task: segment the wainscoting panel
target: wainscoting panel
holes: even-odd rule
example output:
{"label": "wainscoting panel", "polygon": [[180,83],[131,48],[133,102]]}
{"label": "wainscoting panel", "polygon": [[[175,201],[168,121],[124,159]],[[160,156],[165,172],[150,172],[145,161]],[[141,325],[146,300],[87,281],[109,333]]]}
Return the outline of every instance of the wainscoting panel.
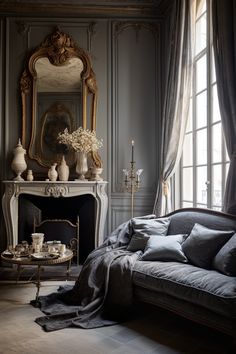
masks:
{"label": "wainscoting panel", "polygon": [[[111,221],[114,229],[124,222],[125,222],[131,219],[131,211],[130,206],[128,200],[127,202],[126,200],[127,204],[126,206],[120,205],[113,206],[111,214]],[[142,205],[136,205],[136,206],[134,210],[134,217],[144,215],[149,215],[153,213],[150,210],[151,206],[150,205],[146,205],[140,204]]]}
{"label": "wainscoting panel", "polygon": [[[135,213],[139,215],[143,215],[152,211],[155,196],[158,177],[158,143],[160,107],[158,97],[160,88],[159,71],[159,57],[160,53],[159,49],[160,41],[159,24],[151,22],[128,21],[116,22],[112,25],[112,44],[113,48],[112,53],[112,119],[111,134],[112,138],[111,151],[111,176],[110,180],[111,186],[110,221],[111,230],[116,226],[118,222],[122,222],[131,216],[129,199],[124,191],[123,176],[123,168],[130,168],[131,152],[131,140],[135,140],[134,147],[134,159],[136,162],[136,169],[142,168],[144,170],[141,176],[141,185],[140,189],[136,195]],[[117,200],[123,198],[122,206]]]}

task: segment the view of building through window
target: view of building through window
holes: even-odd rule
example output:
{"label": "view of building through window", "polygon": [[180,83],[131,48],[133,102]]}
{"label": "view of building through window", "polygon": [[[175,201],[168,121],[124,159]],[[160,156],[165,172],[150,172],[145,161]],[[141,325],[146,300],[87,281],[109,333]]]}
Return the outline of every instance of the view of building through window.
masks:
{"label": "view of building through window", "polygon": [[180,207],[194,207],[209,208],[217,210],[221,210],[223,201],[223,195],[229,162],[224,141],[221,123],[221,119],[218,102],[217,87],[214,63],[214,59],[212,43],[212,38],[210,0],[197,0],[197,14],[195,24],[196,37],[195,46],[192,91],[188,121],[183,150],[180,168],[180,181],[179,188],[175,188],[180,191]]}

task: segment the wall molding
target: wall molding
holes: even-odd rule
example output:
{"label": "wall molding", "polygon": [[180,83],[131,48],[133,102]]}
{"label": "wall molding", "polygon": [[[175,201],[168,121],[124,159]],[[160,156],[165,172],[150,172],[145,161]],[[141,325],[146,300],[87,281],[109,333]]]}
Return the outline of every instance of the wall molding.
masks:
{"label": "wall molding", "polygon": [[[160,29],[160,25],[157,23],[138,21],[113,21],[113,44],[112,71],[114,86],[113,84],[112,93],[113,108],[112,117],[113,115],[111,130],[112,140],[111,153],[113,157],[113,163],[111,169],[111,190],[112,196],[115,195],[123,194],[123,181],[119,179],[120,173],[120,169],[118,165],[119,159],[119,150],[118,146],[119,138],[119,107],[118,84],[119,80],[118,65],[118,44],[119,36],[123,34],[127,30],[131,28],[139,32],[143,29],[150,31],[154,35],[154,39],[156,62],[156,68],[154,68],[154,74],[156,78],[156,82],[158,82],[157,77],[158,70],[157,69],[158,64],[160,63],[158,55],[158,45]],[[142,197],[148,196],[156,192],[156,184],[152,185],[146,186],[141,186],[139,193]],[[154,93],[156,98],[155,107],[155,116],[157,116],[159,102],[158,99],[157,88]],[[154,174],[158,171],[153,171]]]}
{"label": "wall molding", "polygon": [[[113,230],[122,223],[129,220],[131,217],[131,211],[130,206],[114,206],[112,207],[111,208],[111,224],[112,226],[111,230]],[[134,217],[146,215],[150,214],[150,206],[146,205],[142,205],[144,206],[136,206],[134,209]]]}
{"label": "wall molding", "polygon": [[[92,50],[92,41],[96,34],[97,25],[97,21],[85,21],[83,20],[79,22],[75,22],[70,20],[68,21],[64,19],[62,22],[60,18],[55,18],[49,21],[45,18],[39,19],[40,18],[31,19],[27,19],[25,18],[20,21],[16,20],[15,22],[18,34],[26,38],[27,49],[29,49],[30,38],[30,34],[34,27],[43,27],[47,26],[50,28],[48,34],[54,29],[58,28],[65,32],[70,32],[71,28],[81,29],[85,30],[87,35],[86,42],[86,50],[90,53]],[[79,46],[81,46],[78,40],[74,39]],[[40,43],[37,44],[40,45]]]}
{"label": "wall molding", "polygon": [[34,1],[13,1],[0,2],[0,11],[1,15],[9,16],[20,15],[35,16],[35,12],[39,16],[51,17],[56,15],[64,17],[77,17],[75,16],[83,17],[87,16],[108,17],[133,17],[164,18],[170,10],[171,5],[169,0],[129,1],[100,1],[99,3],[87,1],[87,4],[83,3],[70,1],[37,1],[37,3]]}
{"label": "wall molding", "polygon": [[132,21],[120,21],[116,23],[114,27],[114,34],[116,37],[122,33],[124,31],[130,28],[130,27],[134,29],[136,33],[136,41],[138,41],[141,29],[145,29],[151,32],[154,36],[156,40],[159,38],[157,38],[159,31],[159,25],[155,22]]}

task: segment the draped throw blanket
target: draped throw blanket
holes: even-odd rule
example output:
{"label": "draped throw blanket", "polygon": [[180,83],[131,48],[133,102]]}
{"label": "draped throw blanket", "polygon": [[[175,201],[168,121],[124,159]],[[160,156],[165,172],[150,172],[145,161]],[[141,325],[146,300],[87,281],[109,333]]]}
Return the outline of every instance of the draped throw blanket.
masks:
{"label": "draped throw blanket", "polygon": [[[47,315],[36,319],[37,323],[42,326],[45,331],[53,331],[69,327],[92,328],[110,325],[114,324],[123,319],[123,315],[128,313],[132,303],[132,284],[131,280],[133,264],[138,260],[142,253],[141,251],[133,253],[126,250],[126,247],[129,242],[133,232],[132,225],[134,218],[118,227],[110,236],[104,244],[95,250],[89,255],[84,264],[78,279],[74,286],[67,286],[59,288],[58,292],[45,296],[39,296],[41,311]],[[149,219],[156,216],[153,215],[142,217],[142,219]]]}

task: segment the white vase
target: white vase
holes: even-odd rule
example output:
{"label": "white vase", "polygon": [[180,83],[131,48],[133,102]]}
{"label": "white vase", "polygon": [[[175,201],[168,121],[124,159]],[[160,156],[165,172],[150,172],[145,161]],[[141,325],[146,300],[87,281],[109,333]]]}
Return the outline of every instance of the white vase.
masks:
{"label": "white vase", "polygon": [[91,173],[92,175],[91,180],[94,181],[101,181],[103,180],[101,176],[100,176],[103,171],[103,168],[100,168],[94,167],[92,168],[91,169]]}
{"label": "white vase", "polygon": [[34,178],[32,170],[28,170],[27,175],[27,181],[33,181]]}
{"label": "white vase", "polygon": [[79,152],[76,152],[76,172],[78,175],[78,179],[81,180],[88,180],[85,177],[85,175],[88,171],[87,154],[87,153],[81,151],[77,151]]}
{"label": "white vase", "polygon": [[66,165],[66,161],[64,156],[63,154],[60,164],[59,164],[57,169],[58,173],[58,176],[60,181],[68,181],[69,177],[69,168],[67,164]]}
{"label": "white vase", "polygon": [[14,155],[13,162],[12,160],[11,166],[12,170],[16,173],[17,176],[13,180],[20,181],[24,180],[21,176],[21,174],[26,170],[27,166],[25,159],[26,150],[22,147],[20,139],[19,139],[18,143],[13,153]]}
{"label": "white vase", "polygon": [[48,171],[48,176],[50,181],[56,181],[58,176],[58,172],[56,170],[57,163],[53,163],[49,170]]}

